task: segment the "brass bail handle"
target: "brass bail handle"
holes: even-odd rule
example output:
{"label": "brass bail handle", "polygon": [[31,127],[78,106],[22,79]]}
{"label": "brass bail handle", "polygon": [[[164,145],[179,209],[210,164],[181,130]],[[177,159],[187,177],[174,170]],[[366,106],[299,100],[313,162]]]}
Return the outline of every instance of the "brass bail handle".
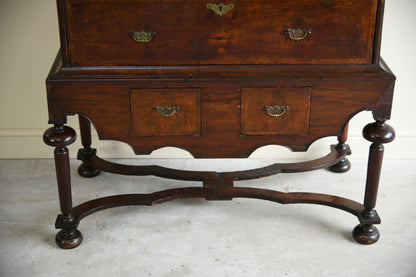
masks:
{"label": "brass bail handle", "polygon": [[299,41],[305,39],[308,35],[312,33],[311,29],[292,29],[290,28],[285,30],[285,34],[287,34],[291,40]]}
{"label": "brass bail handle", "polygon": [[289,109],[289,107],[287,106],[281,106],[275,105],[277,106],[265,106],[264,105],[263,110],[267,112],[269,116],[274,117],[280,117],[284,115]]}
{"label": "brass bail handle", "polygon": [[207,6],[208,9],[214,11],[214,13],[221,17],[227,13],[229,11],[235,8],[233,3],[228,4],[218,3],[220,4],[212,3],[208,3]]}
{"label": "brass bail handle", "polygon": [[140,31],[142,32],[131,31],[130,33],[129,31],[129,36],[137,42],[142,43],[146,43],[151,41],[156,34],[155,32],[150,32]]}
{"label": "brass bail handle", "polygon": [[169,106],[163,107],[155,106],[157,107],[153,107],[153,111],[157,112],[161,115],[165,117],[170,117],[176,114],[180,109],[180,107],[174,106]]}

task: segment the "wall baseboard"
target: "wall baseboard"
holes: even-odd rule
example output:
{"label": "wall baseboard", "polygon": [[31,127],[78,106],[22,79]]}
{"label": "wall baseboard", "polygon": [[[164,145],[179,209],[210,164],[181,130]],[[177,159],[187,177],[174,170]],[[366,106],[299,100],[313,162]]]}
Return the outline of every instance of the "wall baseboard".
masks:
{"label": "wall baseboard", "polygon": [[[44,130],[38,129],[0,129],[0,159],[28,159],[53,158],[53,149],[43,143],[42,137]],[[93,136],[93,147],[98,149],[99,157],[108,158],[189,158],[193,156],[190,153],[181,149],[170,147],[166,147],[155,151],[150,155],[140,155],[136,156],[128,145],[124,143],[113,141],[100,141],[95,133]],[[262,147],[256,150],[250,157],[255,158],[303,158],[308,159],[320,157],[329,151],[329,145],[337,142],[336,137],[330,137],[321,139],[312,144],[308,152],[300,152],[294,153],[284,147],[271,145]],[[395,141],[385,146],[385,158],[390,159],[416,159],[416,133],[409,133],[405,134],[398,134]],[[351,147],[353,153],[351,158],[365,159],[368,155],[368,148],[370,143],[357,134],[351,134],[348,139],[348,143]],[[75,158],[77,150],[82,147],[79,138],[75,143],[69,146],[71,158]]]}

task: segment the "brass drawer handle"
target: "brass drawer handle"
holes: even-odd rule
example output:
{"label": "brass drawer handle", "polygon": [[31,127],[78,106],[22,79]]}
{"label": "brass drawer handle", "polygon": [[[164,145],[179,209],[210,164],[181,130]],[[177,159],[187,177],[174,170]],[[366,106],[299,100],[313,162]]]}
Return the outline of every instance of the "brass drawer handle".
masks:
{"label": "brass drawer handle", "polygon": [[279,106],[275,105],[277,106],[265,106],[264,105],[263,110],[267,112],[269,116],[274,117],[280,117],[284,115],[289,109],[289,107],[287,106]]}
{"label": "brass drawer handle", "polygon": [[168,107],[163,107],[155,106],[157,107],[153,107],[153,111],[157,112],[161,115],[165,117],[170,117],[176,114],[180,109],[180,107],[174,107],[166,106]]}
{"label": "brass drawer handle", "polygon": [[300,29],[292,29],[290,28],[285,30],[285,34],[287,34],[292,40],[299,41],[305,39],[308,35],[312,33],[311,29],[304,29],[306,30]]}
{"label": "brass drawer handle", "polygon": [[156,34],[155,32],[147,32],[143,31],[139,32],[131,31],[130,33],[129,31],[129,36],[136,41],[140,43],[146,43],[151,41]]}
{"label": "brass drawer handle", "polygon": [[221,3],[217,4],[213,3],[208,3],[207,6],[208,9],[214,11],[217,15],[221,17],[226,14],[226,13],[234,8],[234,4],[233,3],[229,4],[225,4]]}

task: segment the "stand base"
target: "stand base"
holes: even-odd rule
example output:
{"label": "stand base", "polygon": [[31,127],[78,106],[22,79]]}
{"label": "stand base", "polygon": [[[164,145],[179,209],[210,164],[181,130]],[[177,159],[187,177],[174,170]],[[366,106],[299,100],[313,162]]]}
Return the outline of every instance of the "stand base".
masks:
{"label": "stand base", "polygon": [[76,247],[81,244],[83,238],[81,233],[79,230],[75,229],[70,231],[64,230],[59,231],[56,236],[55,239],[56,244],[61,248],[66,249],[71,249]]}
{"label": "stand base", "polygon": [[372,244],[378,241],[380,235],[378,230],[374,225],[370,224],[359,224],[354,228],[353,232],[353,236],[356,241],[362,244]]}
{"label": "stand base", "polygon": [[252,198],[266,200],[284,204],[308,203],[328,206],[346,211],[356,216],[361,223],[354,231],[354,237],[358,242],[367,244],[374,243],[378,238],[378,232],[372,224],[380,224],[380,219],[374,210],[371,216],[364,214],[365,206],[352,200],[332,195],[301,192],[285,192],[256,188],[234,186],[235,181],[255,179],[281,173],[290,173],[303,172],[331,167],[347,161],[345,156],[351,152],[347,146],[339,150],[333,145],[329,154],[321,158],[304,162],[283,164],[276,163],[265,167],[248,170],[226,172],[204,171],[191,171],[172,169],[154,165],[148,166],[136,166],[119,164],[103,160],[96,156],[95,150],[91,149],[87,154],[81,150],[78,157],[83,163],[79,171],[88,173],[86,177],[91,177],[101,170],[107,172],[125,175],[147,176],[151,175],[171,179],[186,181],[202,181],[202,187],[183,187],[159,191],[148,194],[135,194],[113,195],[88,201],[71,209],[71,220],[67,220],[61,215],[57,217],[56,228],[63,229],[56,235],[56,242],[61,248],[68,249],[77,247],[82,242],[82,236],[77,227],[81,219],[97,211],[118,206],[135,205],[146,205],[151,206],[178,199],[197,198],[204,198],[208,200],[230,200],[234,198]]}

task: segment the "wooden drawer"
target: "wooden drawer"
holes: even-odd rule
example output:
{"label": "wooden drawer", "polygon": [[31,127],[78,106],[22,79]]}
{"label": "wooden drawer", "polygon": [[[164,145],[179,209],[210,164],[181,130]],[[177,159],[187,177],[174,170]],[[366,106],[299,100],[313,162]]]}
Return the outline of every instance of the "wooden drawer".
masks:
{"label": "wooden drawer", "polygon": [[[359,64],[371,63],[372,59],[377,7],[378,0],[243,0],[226,1],[225,4],[233,4],[233,8],[221,16],[208,8],[209,0],[194,0],[190,1],[168,0],[159,1],[145,0],[67,0],[65,10],[66,18],[63,26],[67,29],[60,32],[66,35],[70,66],[179,65],[222,64]],[[148,42],[136,42],[131,31],[138,33],[143,31],[149,34]],[[291,40],[288,29],[301,30],[293,33]],[[304,35],[305,39],[294,39]]]}
{"label": "wooden drawer", "polygon": [[[201,3],[196,1],[182,1],[124,0],[68,0],[66,13],[67,21],[68,47],[71,66],[99,66],[173,64],[179,64],[188,57],[196,57],[200,50],[195,44],[198,32],[195,25],[198,21],[198,10]],[[143,31],[152,34],[152,41],[140,43],[134,40],[131,32],[141,32]]]}
{"label": "wooden drawer", "polygon": [[286,87],[284,88],[243,88],[241,98],[241,134],[246,135],[307,135],[309,130],[310,104],[310,100],[311,92],[309,87]]}
{"label": "wooden drawer", "polygon": [[186,88],[184,89],[132,89],[130,93],[131,103],[132,128],[133,136],[169,136],[182,135],[199,136],[201,127],[201,98],[200,89],[196,88]]}

